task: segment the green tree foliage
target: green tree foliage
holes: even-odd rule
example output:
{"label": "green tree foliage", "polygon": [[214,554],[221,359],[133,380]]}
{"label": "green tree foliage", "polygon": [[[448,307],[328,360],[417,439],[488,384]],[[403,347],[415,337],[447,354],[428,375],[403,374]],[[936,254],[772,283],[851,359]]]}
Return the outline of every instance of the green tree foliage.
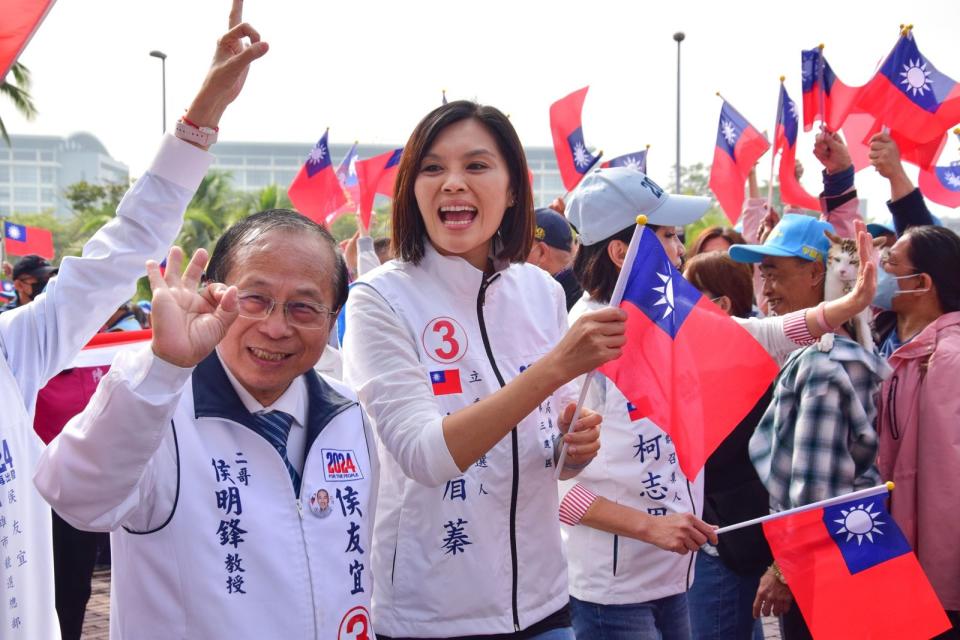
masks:
{"label": "green tree foliage", "polygon": [[[0,93],[13,103],[15,109],[27,120],[33,119],[37,115],[37,110],[29,93],[31,84],[30,72],[25,66],[17,62],[12,65],[6,78],[0,86]],[[11,143],[7,130],[0,116],[0,135],[9,148]],[[15,82],[8,81],[11,76]]]}

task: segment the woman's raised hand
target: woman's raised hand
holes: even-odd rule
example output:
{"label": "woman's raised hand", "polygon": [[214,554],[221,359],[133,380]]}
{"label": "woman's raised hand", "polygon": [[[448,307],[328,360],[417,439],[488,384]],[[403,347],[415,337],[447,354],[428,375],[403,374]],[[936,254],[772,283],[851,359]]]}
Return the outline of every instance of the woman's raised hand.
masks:
{"label": "woman's raised hand", "polygon": [[618,358],[626,341],[625,332],[627,315],[622,309],[612,307],[584,313],[570,328],[558,344],[546,357],[551,360],[550,364],[556,374],[561,377],[564,383],[590,371],[611,360]]}

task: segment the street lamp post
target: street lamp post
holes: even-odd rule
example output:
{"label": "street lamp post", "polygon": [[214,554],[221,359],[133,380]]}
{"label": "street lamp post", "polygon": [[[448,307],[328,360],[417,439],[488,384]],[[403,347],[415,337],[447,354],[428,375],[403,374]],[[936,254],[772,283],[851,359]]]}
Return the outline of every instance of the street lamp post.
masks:
{"label": "street lamp post", "polygon": [[685,38],[684,32],[675,32],[673,38],[677,44],[677,97],[676,106],[677,110],[676,117],[676,153],[675,176],[675,192],[679,194],[681,190],[681,175],[680,152],[680,84],[681,77],[680,56],[680,47],[681,43]]}
{"label": "street lamp post", "polygon": [[166,99],[165,76],[165,61],[167,57],[166,54],[158,50],[152,50],[149,55],[153,57],[161,59],[162,71],[162,130],[164,134],[166,131]]}

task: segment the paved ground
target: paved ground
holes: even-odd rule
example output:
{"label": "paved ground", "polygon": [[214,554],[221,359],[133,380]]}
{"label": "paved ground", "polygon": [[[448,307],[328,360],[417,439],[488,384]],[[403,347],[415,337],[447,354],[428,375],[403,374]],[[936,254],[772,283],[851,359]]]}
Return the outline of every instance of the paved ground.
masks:
{"label": "paved ground", "polygon": [[[108,640],[109,628],[109,589],[110,569],[96,572],[93,579],[92,595],[88,605],[84,623],[83,640]],[[764,632],[765,640],[781,639],[775,618],[764,618]]]}

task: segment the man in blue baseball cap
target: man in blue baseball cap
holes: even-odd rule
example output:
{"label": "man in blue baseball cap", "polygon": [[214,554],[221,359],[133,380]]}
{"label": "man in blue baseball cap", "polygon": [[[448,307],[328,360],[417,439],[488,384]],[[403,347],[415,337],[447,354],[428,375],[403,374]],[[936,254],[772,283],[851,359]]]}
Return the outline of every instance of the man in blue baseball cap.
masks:
{"label": "man in blue baseball cap", "polygon": [[526,262],[534,264],[549,273],[563,286],[568,312],[581,297],[583,292],[575,277],[572,268],[575,249],[574,244],[574,234],[569,222],[560,214],[551,208],[539,208],[535,210],[536,219],[535,238]]}
{"label": "man in blue baseball cap", "polygon": [[769,313],[776,315],[782,315],[801,309],[814,307],[823,301],[823,287],[825,275],[826,257],[829,247],[829,241],[824,231],[835,231],[831,224],[809,216],[798,214],[786,214],[772,230],[762,245],[732,245],[729,250],[730,257],[739,262],[758,263],[763,283],[762,295],[767,299]]}

